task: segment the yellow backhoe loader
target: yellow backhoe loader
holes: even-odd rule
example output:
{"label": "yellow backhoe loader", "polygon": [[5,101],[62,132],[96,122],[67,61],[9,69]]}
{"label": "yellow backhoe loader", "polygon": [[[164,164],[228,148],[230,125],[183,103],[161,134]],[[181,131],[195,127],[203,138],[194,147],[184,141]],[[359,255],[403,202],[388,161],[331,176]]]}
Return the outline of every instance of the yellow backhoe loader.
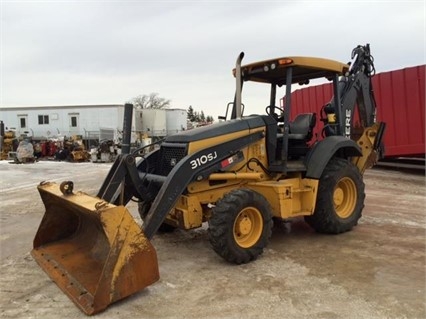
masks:
{"label": "yellow backhoe loader", "polygon": [[[282,219],[303,216],[308,224],[318,232],[335,234],[352,230],[361,216],[365,197],[363,171],[374,164],[379,154],[385,125],[376,121],[376,107],[371,83],[374,67],[369,45],[355,47],[350,64],[314,57],[286,57],[257,62],[242,66],[243,52],[239,56],[233,71],[236,78],[236,91],[230,115],[225,115],[219,123],[179,133],[165,138],[159,148],[147,154],[141,149],[130,152],[130,130],[133,105],[125,105],[123,151],[112,166],[96,197],[74,191],[72,181],[66,181],[60,184],[45,182],[38,186],[46,211],[35,238],[32,254],[36,261],[81,310],[90,315],[102,311],[110,304],[150,285],[159,279],[156,251],[149,241],[159,230],[168,231],[176,228],[189,229],[200,227],[207,221],[209,238],[214,251],[229,262],[238,264],[250,262],[262,254],[272,232],[273,218]],[[334,97],[322,110],[323,139],[314,138],[313,130],[318,121],[314,113],[300,114],[290,122],[292,84],[304,84],[319,77],[333,81]],[[242,84],[247,81],[261,82],[271,86],[265,115],[244,115],[242,105]],[[124,206],[133,198],[139,200],[139,212],[143,221],[142,229]],[[276,96],[278,87],[286,88],[283,106],[277,106]]]}

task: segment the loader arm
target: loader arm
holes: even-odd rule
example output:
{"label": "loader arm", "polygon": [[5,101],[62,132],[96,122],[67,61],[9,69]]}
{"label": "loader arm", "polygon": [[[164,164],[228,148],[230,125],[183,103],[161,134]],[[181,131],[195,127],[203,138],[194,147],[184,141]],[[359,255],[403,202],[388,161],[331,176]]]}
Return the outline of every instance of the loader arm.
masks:
{"label": "loader arm", "polygon": [[[130,200],[134,196],[144,201],[152,200],[157,195],[152,193],[148,183],[153,183],[162,184],[166,177],[150,174],[149,167],[155,167],[155,163],[158,159],[159,149],[143,157],[143,162],[136,165],[136,155],[139,153],[136,151],[131,154],[124,154],[119,156],[115,161],[97,194],[98,197],[116,205],[121,205],[125,206]],[[137,165],[142,165],[145,169],[143,173],[138,169]]]}

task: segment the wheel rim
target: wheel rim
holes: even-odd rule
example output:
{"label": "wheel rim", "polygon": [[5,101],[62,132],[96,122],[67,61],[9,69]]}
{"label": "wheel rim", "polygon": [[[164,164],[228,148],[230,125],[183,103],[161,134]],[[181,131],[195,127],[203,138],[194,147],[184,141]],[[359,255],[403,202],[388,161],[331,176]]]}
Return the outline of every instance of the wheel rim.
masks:
{"label": "wheel rim", "polygon": [[261,236],[263,228],[263,220],[261,212],[256,208],[252,207],[248,207],[240,211],[235,220],[233,230],[234,237],[235,241],[239,246],[243,248],[247,248],[251,247],[256,244]]}
{"label": "wheel rim", "polygon": [[340,179],[336,186],[333,193],[333,199],[335,210],[337,214],[340,218],[347,218],[352,215],[353,212],[356,205],[357,191],[355,184],[352,179],[347,177]]}

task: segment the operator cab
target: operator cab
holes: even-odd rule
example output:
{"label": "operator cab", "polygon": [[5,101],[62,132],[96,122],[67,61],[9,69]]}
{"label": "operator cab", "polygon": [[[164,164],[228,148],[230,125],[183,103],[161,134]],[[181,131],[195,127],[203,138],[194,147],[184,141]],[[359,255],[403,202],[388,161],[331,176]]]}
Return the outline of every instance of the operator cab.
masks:
{"label": "operator cab", "polygon": [[[267,114],[275,117],[278,122],[288,122],[289,117],[284,115],[290,115],[291,101],[291,85],[294,84],[304,85],[309,84],[312,79],[325,78],[329,80],[334,80],[345,73],[349,70],[349,65],[347,64],[332,60],[313,57],[283,57],[249,64],[241,67],[241,76],[243,82],[251,81],[256,82],[266,83],[271,85],[270,96],[270,103],[266,110]],[[277,87],[282,87],[284,84],[286,87],[286,96],[284,108],[276,106],[276,97]],[[237,71],[233,69],[234,77]],[[279,110],[282,114],[274,113]]]}
{"label": "operator cab", "polygon": [[[312,57],[298,57],[285,57],[267,60],[244,65],[233,70],[233,74],[237,79],[237,88],[231,119],[237,118],[238,110],[242,106],[236,101],[241,100],[242,83],[250,81],[270,84],[270,101],[265,111],[267,115],[273,118],[277,129],[268,128],[268,132],[277,131],[276,136],[268,136],[269,145],[275,146],[275,157],[268,168],[272,171],[285,172],[292,170],[288,161],[293,159],[297,160],[307,154],[309,150],[309,142],[312,138],[317,118],[315,113],[299,114],[290,122],[292,84],[308,84],[312,79],[325,78],[333,81],[335,93],[337,89],[339,77],[349,71],[349,65],[334,60]],[[285,96],[282,108],[277,106],[277,87],[281,87],[285,84]],[[333,105],[340,105],[340,94],[334,94]],[[295,170],[300,170],[301,163],[297,163]],[[238,79],[237,74],[241,74],[241,79]],[[340,108],[335,108],[337,113]],[[340,118],[338,113],[335,118]]]}

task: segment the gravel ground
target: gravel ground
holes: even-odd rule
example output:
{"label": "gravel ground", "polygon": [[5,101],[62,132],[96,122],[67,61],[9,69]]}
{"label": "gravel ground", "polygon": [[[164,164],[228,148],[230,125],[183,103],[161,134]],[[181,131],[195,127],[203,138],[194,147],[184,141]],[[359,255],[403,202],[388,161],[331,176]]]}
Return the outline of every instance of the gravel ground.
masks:
{"label": "gravel ground", "polygon": [[[111,306],[95,318],[343,318],[426,318],[425,301],[425,175],[392,170],[372,169],[365,174],[367,196],[362,220],[353,231],[335,236],[320,235],[314,232],[300,219],[275,225],[270,244],[258,260],[249,264],[237,266],[226,263],[210,249],[207,234],[207,226],[190,232],[178,230],[172,233],[156,235],[152,242],[158,253],[161,278],[159,282],[130,297]],[[57,181],[74,180],[74,189],[95,195],[111,164],[50,162],[16,165],[1,160],[0,165],[0,318],[86,318],[46,275],[31,257],[32,241],[45,210],[35,186],[42,180]],[[136,205],[132,203],[128,208],[140,224]]]}

